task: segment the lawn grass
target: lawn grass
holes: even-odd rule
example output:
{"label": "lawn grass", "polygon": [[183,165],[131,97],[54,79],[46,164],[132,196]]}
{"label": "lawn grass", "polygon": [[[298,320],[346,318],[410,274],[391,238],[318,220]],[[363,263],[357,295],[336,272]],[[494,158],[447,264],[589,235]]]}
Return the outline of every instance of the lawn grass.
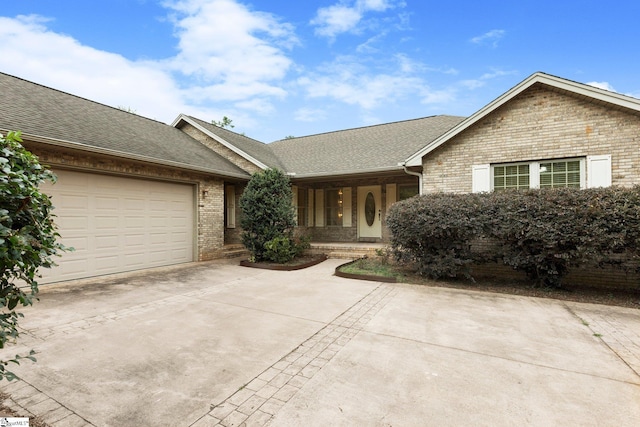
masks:
{"label": "lawn grass", "polygon": [[392,265],[385,263],[373,258],[362,258],[340,267],[339,270],[344,273],[362,275],[389,277],[394,277],[397,281],[401,281],[400,279],[403,274],[399,269]]}

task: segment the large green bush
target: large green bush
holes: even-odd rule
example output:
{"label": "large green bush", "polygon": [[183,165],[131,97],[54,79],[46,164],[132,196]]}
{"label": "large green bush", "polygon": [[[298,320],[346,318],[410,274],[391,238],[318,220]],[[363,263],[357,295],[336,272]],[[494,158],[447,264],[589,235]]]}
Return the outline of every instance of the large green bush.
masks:
{"label": "large green bush", "polygon": [[414,262],[418,271],[432,278],[465,276],[470,278],[472,263],[494,259],[525,273],[537,284],[547,286],[559,286],[571,267],[586,265],[597,266],[608,265],[629,266],[629,260],[637,260],[640,253],[640,186],[630,188],[614,188],[581,190],[565,188],[499,192],[483,194],[432,194],[414,198],[395,204],[390,210],[387,220],[392,236],[391,245],[398,260]]}
{"label": "large green bush", "polygon": [[[271,256],[277,258],[276,262],[285,262],[295,257],[295,251],[290,250],[293,240],[293,232],[295,224],[295,213],[292,204],[292,192],[289,179],[282,171],[275,169],[268,169],[253,174],[240,199],[242,236],[242,242],[249,251],[254,261],[269,261]],[[286,245],[281,239],[287,240]]]}
{"label": "large green bush", "polygon": [[[53,220],[51,201],[48,196],[39,190],[39,185],[46,181],[55,181],[55,175],[40,165],[36,156],[24,149],[19,133],[9,132],[6,137],[0,136],[0,308],[0,349],[4,348],[7,342],[19,338],[18,321],[22,314],[14,310],[19,305],[26,306],[31,305],[38,291],[39,268],[51,268],[54,264],[52,257],[65,248],[56,241],[58,235]],[[0,378],[14,379],[15,375],[6,369],[8,362],[18,363],[20,356],[7,361],[0,361]]]}
{"label": "large green bush", "polygon": [[391,248],[398,261],[414,263],[419,273],[432,278],[453,277],[460,275],[470,278],[470,265],[475,259],[475,255],[472,251],[471,242],[482,233],[484,224],[482,217],[484,201],[481,195],[475,194],[458,195],[454,194],[436,193],[428,196],[416,197],[394,204],[390,210],[386,219],[387,225],[392,234]]}

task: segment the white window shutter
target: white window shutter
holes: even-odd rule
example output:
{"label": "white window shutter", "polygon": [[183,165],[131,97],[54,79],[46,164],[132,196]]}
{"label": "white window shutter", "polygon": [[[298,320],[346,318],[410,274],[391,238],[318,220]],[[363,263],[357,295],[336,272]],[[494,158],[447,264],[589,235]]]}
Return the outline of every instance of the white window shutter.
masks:
{"label": "white window shutter", "polygon": [[308,211],[307,225],[311,227],[312,226],[314,225],[314,190],[312,189],[308,189],[308,207],[307,211]]}
{"label": "white window shutter", "polygon": [[604,187],[610,187],[612,184],[611,155],[598,155],[594,156],[587,156],[587,188]]}
{"label": "white window shutter", "polygon": [[295,214],[294,219],[295,225],[298,225],[298,187],[294,185],[291,186],[292,192],[292,204]]}
{"label": "white window shutter", "polygon": [[343,193],[343,205],[342,203],[343,216],[342,217],[343,227],[352,227],[352,187],[345,187],[342,189]]}
{"label": "white window shutter", "polygon": [[491,178],[490,167],[489,163],[484,165],[472,165],[472,193],[485,192],[491,192]]}
{"label": "white window shutter", "polygon": [[236,228],[236,221],[235,190],[235,186],[231,185],[226,185],[226,198],[227,220],[227,228]]}
{"label": "white window shutter", "polygon": [[324,214],[324,190],[315,190],[315,227],[322,227],[325,225]]}

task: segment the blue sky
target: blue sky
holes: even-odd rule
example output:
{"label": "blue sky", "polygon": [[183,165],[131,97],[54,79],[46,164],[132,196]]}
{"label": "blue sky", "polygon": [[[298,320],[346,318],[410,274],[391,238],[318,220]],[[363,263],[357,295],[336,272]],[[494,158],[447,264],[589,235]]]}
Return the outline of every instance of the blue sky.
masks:
{"label": "blue sky", "polygon": [[0,0],[0,71],[116,107],[132,108],[139,114],[170,124],[181,112],[209,120],[230,116],[236,127],[232,129],[267,143],[290,135],[299,136],[440,114],[470,115],[537,70],[640,98],[640,1],[554,0],[521,1],[337,0],[316,1],[252,0]]}

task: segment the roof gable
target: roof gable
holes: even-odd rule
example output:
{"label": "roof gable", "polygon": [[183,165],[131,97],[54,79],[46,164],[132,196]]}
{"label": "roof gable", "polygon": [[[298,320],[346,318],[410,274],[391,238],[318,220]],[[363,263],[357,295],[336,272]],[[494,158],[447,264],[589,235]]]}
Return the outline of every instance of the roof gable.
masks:
{"label": "roof gable", "polygon": [[613,92],[539,72],[533,74],[499,97],[425,146],[413,154],[404,161],[405,166],[421,166],[423,157],[473,125],[529,88],[537,84],[542,84],[577,95],[587,97],[597,101],[640,112],[640,100],[632,97]]}
{"label": "roof gable", "polygon": [[178,129],[182,121],[186,122],[243,158],[261,169],[274,168],[282,168],[280,161],[275,155],[269,145],[248,137],[212,124],[191,116],[180,114],[174,121],[172,125]]}

